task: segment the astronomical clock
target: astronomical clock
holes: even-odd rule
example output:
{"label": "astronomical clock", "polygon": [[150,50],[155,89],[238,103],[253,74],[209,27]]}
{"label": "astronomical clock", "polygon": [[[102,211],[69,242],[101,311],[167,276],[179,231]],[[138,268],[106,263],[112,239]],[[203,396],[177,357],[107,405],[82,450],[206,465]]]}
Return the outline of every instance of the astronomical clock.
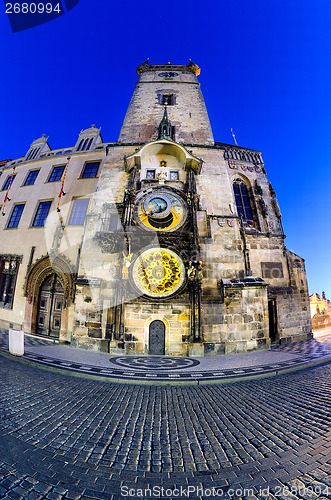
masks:
{"label": "astronomical clock", "polygon": [[182,228],[187,220],[188,212],[187,204],[179,193],[163,187],[155,187],[137,197],[133,212],[133,218],[136,225],[144,231],[157,231],[160,235],[160,247],[151,248],[138,255],[132,267],[132,278],[136,289],[142,294],[151,298],[160,299],[170,297],[181,289],[185,280],[185,267],[181,258],[172,250],[164,246],[168,233],[172,234]]}
{"label": "astronomical clock", "polygon": [[137,201],[134,210],[134,221],[142,228],[149,231],[158,231],[173,232],[177,230],[185,223],[187,216],[187,206],[183,199],[176,193],[166,189],[160,188],[162,189],[154,189],[142,195]]}
{"label": "astronomical clock", "polygon": [[133,266],[132,273],[134,284],[142,294],[155,298],[165,298],[172,295],[180,289],[185,279],[185,268],[183,263],[179,256],[174,252],[169,249],[163,248],[153,248],[147,250],[138,256]]}

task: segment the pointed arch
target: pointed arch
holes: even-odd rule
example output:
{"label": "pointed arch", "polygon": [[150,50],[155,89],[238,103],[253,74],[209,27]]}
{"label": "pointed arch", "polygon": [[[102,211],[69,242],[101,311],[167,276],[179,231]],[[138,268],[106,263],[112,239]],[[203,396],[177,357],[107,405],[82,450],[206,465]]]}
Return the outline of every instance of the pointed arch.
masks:
{"label": "pointed arch", "polygon": [[73,303],[75,295],[75,283],[76,275],[70,261],[63,256],[56,256],[51,258],[47,255],[37,260],[28,270],[26,277],[24,289],[24,293],[27,299],[26,304],[24,322],[24,330],[28,333],[36,333],[37,329],[37,325],[38,301],[41,287],[47,278],[55,274],[58,276],[63,286],[64,293],[63,298],[63,328],[66,329],[67,315],[67,310]]}
{"label": "pointed arch", "polygon": [[249,181],[246,177],[237,175],[233,180],[232,184],[236,208],[239,216],[242,216],[244,224],[259,229],[259,225],[257,217],[257,213],[251,186]]}
{"label": "pointed arch", "polygon": [[49,276],[55,273],[60,277],[64,287],[64,298],[66,302],[71,304],[74,300],[75,288],[75,274],[70,261],[63,256],[57,256],[51,259],[48,255],[40,258],[30,267],[27,273],[25,285],[25,295],[30,303],[31,302],[35,301],[38,294],[41,283]]}

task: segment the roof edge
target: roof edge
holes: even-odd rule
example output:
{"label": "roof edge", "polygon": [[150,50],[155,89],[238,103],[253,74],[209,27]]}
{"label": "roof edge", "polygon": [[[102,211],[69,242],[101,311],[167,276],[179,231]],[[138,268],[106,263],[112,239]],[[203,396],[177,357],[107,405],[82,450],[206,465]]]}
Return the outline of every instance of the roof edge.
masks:
{"label": "roof edge", "polygon": [[197,76],[199,75],[201,70],[200,67],[191,61],[190,61],[188,65],[181,65],[171,64],[169,61],[167,64],[157,65],[150,65],[148,59],[146,61],[140,64],[136,69],[137,74],[140,75],[145,72],[152,71],[172,70],[173,71],[187,71],[191,72]]}

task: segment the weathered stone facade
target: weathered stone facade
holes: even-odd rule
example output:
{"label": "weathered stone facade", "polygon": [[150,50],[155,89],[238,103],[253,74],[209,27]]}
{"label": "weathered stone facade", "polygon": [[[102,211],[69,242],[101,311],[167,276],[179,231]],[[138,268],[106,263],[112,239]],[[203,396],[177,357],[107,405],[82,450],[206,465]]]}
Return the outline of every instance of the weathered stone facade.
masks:
{"label": "weathered stone facade", "polygon": [[[36,140],[24,158],[5,164],[4,172],[16,167],[23,180],[29,171],[40,168],[40,176],[55,165],[63,165],[60,156],[54,159],[54,154],[70,155],[64,186],[69,203],[64,206],[60,191],[58,211],[54,209],[58,190],[44,184],[42,193],[37,181],[24,200],[31,205],[36,200],[51,200],[53,211],[48,215],[43,234],[34,228],[35,219],[24,227],[23,220],[12,231],[25,240],[24,247],[18,243],[19,271],[16,277],[15,296],[7,310],[0,309],[1,327],[13,322],[30,332],[56,335],[76,346],[121,354],[211,355],[269,348],[271,344],[301,340],[311,336],[308,290],[303,260],[285,248],[281,215],[275,193],[267,178],[260,152],[214,141],[209,119],[197,77],[200,71],[196,65],[150,65],[146,62],[136,69],[139,76],[117,143],[103,143],[99,130],[93,126],[81,133],[74,149],[52,153],[45,139],[41,140],[42,147],[36,154]],[[16,236],[10,236],[4,244],[4,260],[10,261],[9,247]],[[22,200],[22,188],[15,180],[9,191]],[[89,202],[74,203],[79,197]],[[56,321],[56,304],[61,304]],[[54,331],[53,319],[59,328]]]}

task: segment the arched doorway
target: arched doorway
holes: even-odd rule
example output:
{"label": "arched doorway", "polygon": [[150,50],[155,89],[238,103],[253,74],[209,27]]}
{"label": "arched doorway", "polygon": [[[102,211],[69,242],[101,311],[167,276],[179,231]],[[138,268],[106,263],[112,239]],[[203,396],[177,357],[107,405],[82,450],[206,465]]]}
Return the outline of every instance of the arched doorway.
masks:
{"label": "arched doorway", "polygon": [[165,355],[165,324],[159,320],[155,320],[150,323],[149,329],[149,355]]}
{"label": "arched doorway", "polygon": [[45,279],[40,288],[37,318],[37,334],[47,335],[53,337],[59,337],[61,326],[61,317],[64,299],[64,288],[57,274],[55,273]]}
{"label": "arched doorway", "polygon": [[277,316],[276,298],[269,298],[268,301],[269,323],[269,336],[272,343],[275,343],[278,337]]}

